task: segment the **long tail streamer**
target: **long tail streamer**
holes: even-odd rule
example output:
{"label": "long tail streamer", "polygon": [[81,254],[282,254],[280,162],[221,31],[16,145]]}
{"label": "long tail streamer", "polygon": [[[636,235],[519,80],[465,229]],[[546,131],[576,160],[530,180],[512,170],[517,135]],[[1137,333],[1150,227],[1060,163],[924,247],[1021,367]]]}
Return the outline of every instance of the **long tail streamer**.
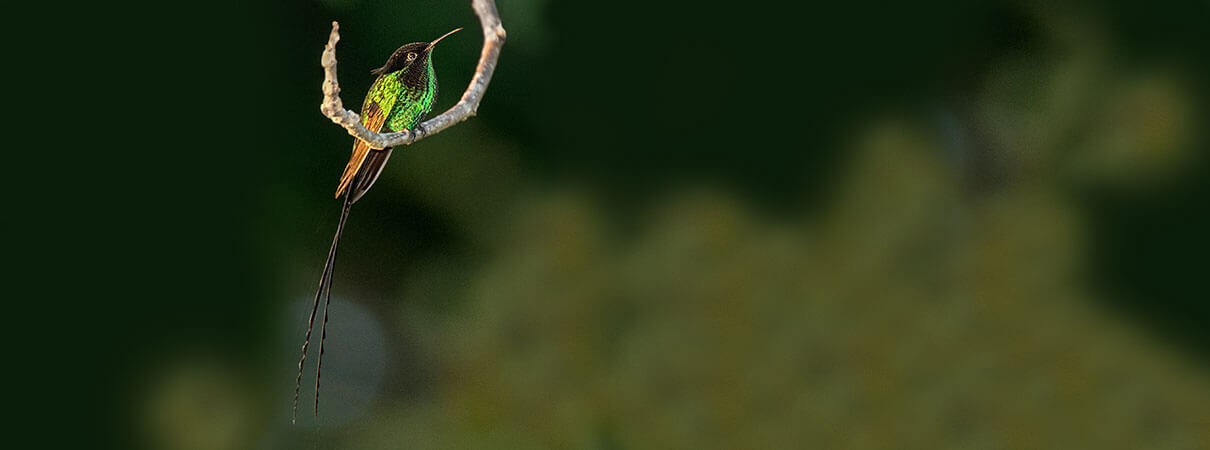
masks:
{"label": "long tail streamer", "polygon": [[308,326],[302,347],[298,373],[296,379],[296,387],[292,410],[292,423],[296,422],[302,375],[312,332],[321,297],[325,298],[321,327],[319,351],[316,373],[314,413],[318,416],[320,378],[328,318],[332,280],[332,275],[340,239],[354,199],[349,190],[346,194],[338,224],[321,277],[319,287],[315,296],[313,306],[308,321]]}

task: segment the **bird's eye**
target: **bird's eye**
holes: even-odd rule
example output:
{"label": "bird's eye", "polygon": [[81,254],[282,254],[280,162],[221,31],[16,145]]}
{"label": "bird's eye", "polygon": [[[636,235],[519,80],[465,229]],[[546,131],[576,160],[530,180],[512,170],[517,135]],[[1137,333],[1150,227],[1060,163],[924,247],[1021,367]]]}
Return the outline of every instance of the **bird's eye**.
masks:
{"label": "bird's eye", "polygon": [[417,53],[413,52],[409,52],[406,57],[408,62],[415,60],[417,57]]}

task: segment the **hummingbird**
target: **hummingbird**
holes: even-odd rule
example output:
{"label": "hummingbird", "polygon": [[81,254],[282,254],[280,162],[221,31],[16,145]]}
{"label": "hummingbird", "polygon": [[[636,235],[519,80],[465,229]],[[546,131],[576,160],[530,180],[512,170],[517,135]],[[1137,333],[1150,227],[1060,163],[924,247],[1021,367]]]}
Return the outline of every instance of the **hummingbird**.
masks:
{"label": "hummingbird", "polygon": [[[361,122],[369,130],[375,132],[394,132],[406,130],[423,133],[420,122],[432,110],[438,90],[432,60],[432,50],[439,41],[462,29],[457,28],[430,42],[415,42],[401,46],[390,56],[382,67],[371,70],[371,74],[377,76],[365,98],[360,115]],[[321,322],[319,352],[317,359],[314,414],[318,417],[320,377],[334,263],[339,243],[351,206],[365,194],[379,177],[391,153],[391,148],[377,150],[356,138],[351,157],[343,171],[335,196],[337,198],[344,196],[339,222],[325,263],[310,315],[302,349],[292,411],[292,423],[296,420],[302,374],[312,332],[321,297],[324,301],[323,317]]]}

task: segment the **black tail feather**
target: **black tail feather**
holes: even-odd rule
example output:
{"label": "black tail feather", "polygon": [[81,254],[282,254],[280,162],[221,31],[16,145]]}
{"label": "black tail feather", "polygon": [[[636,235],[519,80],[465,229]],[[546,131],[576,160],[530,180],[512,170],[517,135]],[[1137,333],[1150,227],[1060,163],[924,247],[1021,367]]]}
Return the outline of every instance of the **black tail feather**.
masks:
{"label": "black tail feather", "polygon": [[382,172],[392,152],[392,148],[388,148],[380,150],[371,150],[363,163],[359,173],[346,189],[352,191],[352,202],[354,203],[360,199],[372,186]]}
{"label": "black tail feather", "polygon": [[324,305],[319,352],[317,363],[315,391],[315,415],[318,416],[320,373],[326,335],[326,328],[334,264],[340,239],[352,204],[355,200],[350,191],[346,192],[338,225],[322,272],[319,286],[314,299],[313,307],[308,320],[308,327],[304,338],[296,381],[296,387],[292,411],[292,424],[296,421],[300,392],[302,374],[316,315],[321,297],[324,297]]}

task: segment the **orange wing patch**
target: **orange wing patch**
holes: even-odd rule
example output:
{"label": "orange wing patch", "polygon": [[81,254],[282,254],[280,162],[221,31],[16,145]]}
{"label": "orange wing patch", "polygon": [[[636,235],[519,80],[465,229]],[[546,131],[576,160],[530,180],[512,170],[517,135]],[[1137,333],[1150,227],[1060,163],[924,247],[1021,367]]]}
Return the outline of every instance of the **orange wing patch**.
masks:
{"label": "orange wing patch", "polygon": [[[364,141],[355,138],[355,143],[351,157],[344,170],[335,197],[339,198],[347,188],[364,163],[367,157],[372,150]],[[369,103],[363,112],[363,125],[369,130],[373,132],[380,132],[386,119],[387,113],[381,109],[377,102],[367,102]]]}

